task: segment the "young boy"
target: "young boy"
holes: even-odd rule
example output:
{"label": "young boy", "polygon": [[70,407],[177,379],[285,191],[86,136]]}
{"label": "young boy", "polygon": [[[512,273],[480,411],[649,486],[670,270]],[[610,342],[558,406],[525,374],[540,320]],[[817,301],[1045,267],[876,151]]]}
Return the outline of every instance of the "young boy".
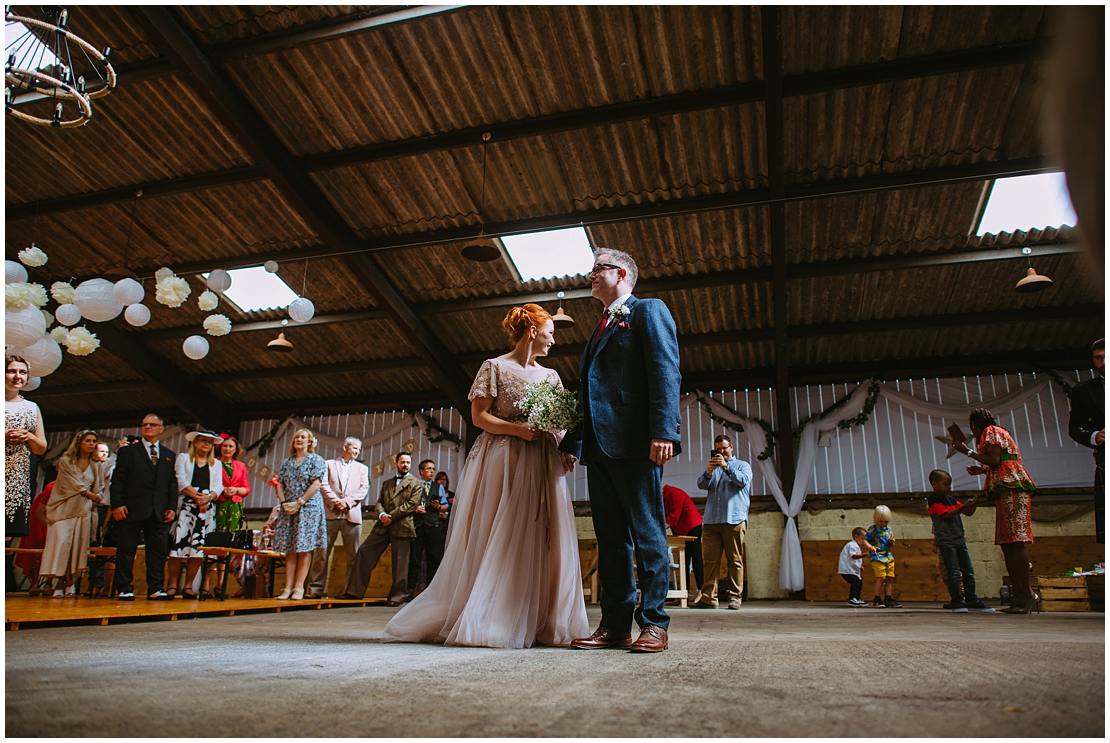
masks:
{"label": "young boy", "polygon": [[862,580],[861,575],[863,555],[874,550],[865,540],[866,530],[861,527],[855,527],[852,532],[852,539],[845,544],[840,554],[838,566],[838,572],[850,586],[850,596],[847,603],[853,607],[867,607],[867,602],[861,600]]}
{"label": "young boy", "polygon": [[[947,472],[938,469],[930,472],[929,481],[933,491],[927,500],[933,527],[935,549],[939,552],[947,572],[947,582],[951,601],[943,607],[957,613],[995,611],[976,596],[975,579],[962,523],[961,514],[973,515],[977,506],[977,499],[973,498],[966,503],[960,503],[951,493],[952,478]],[[963,591],[961,595],[961,572]]]}
{"label": "young boy", "polygon": [[902,608],[902,605],[893,599],[892,592],[895,573],[895,562],[891,552],[891,545],[896,541],[890,528],[892,517],[890,509],[884,505],[879,505],[874,509],[873,516],[874,523],[865,534],[866,542],[874,548],[870,556],[871,566],[876,577],[875,592],[872,608]]}

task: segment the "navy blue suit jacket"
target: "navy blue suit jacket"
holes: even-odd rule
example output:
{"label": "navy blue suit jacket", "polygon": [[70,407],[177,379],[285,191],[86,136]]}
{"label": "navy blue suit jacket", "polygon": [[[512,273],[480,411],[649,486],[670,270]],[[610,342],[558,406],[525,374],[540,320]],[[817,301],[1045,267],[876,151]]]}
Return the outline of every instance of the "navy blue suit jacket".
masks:
{"label": "navy blue suit jacket", "polygon": [[175,453],[159,443],[159,460],[156,468],[150,460],[148,445],[144,440],[120,449],[117,454],[117,462],[112,474],[110,489],[111,507],[115,509],[125,505],[129,511],[125,521],[132,522],[144,521],[155,513],[160,521],[164,511],[178,511],[178,489],[174,465],[176,457]]}
{"label": "navy blue suit jacket", "polygon": [[667,306],[658,299],[638,299],[633,296],[626,303],[630,313],[625,322],[609,322],[597,343],[589,342],[581,358],[579,404],[584,416],[582,422],[562,440],[560,449],[582,459],[585,428],[589,425],[602,452],[613,459],[646,458],[650,455],[651,439],[673,440],[675,456],[681,452],[679,399],[681,383],[676,326]]}

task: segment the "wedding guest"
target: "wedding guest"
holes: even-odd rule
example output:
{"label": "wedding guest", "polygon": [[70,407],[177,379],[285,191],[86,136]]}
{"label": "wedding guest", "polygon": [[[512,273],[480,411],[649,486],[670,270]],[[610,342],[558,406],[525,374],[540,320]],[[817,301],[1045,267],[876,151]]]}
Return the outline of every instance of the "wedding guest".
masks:
{"label": "wedding guest", "polygon": [[[47,524],[45,514],[45,510],[55,483],[51,482],[45,486],[44,490],[35,497],[31,504],[29,522],[29,534],[20,540],[20,547],[27,549],[42,549],[45,545],[47,534]],[[28,596],[35,596],[49,592],[54,579],[45,579],[46,587],[40,590],[39,579],[39,571],[41,564],[41,555],[23,553],[15,556],[14,564],[21,569],[24,575],[30,581]]]}
{"label": "wedding guest", "polygon": [[182,595],[186,599],[199,599],[194,589],[195,579],[203,563],[203,547],[206,536],[215,530],[215,506],[213,502],[222,493],[224,486],[224,469],[217,464],[214,452],[215,443],[222,441],[218,435],[210,431],[187,432],[188,450],[176,456],[175,470],[178,490],[182,497],[178,517],[172,529],[167,575],[170,598],[175,596],[182,560],[186,560],[186,577]]}
{"label": "wedding guest", "polygon": [[442,545],[441,553],[445,553],[448,529],[455,495],[454,491],[450,490],[450,479],[446,472],[442,471],[436,474],[434,481],[443,487],[447,497],[447,508],[439,512],[441,537]]}
{"label": "wedding guest", "polygon": [[[5,537],[10,538],[23,537],[29,533],[29,511],[32,498],[31,453],[42,456],[47,449],[42,417],[37,404],[23,398],[20,393],[27,383],[30,375],[30,366],[23,357],[6,355],[5,392],[6,431],[5,440],[5,504],[6,524]],[[8,585],[15,585],[11,569],[13,559],[9,556],[7,560]]]}
{"label": "wedding guest", "polygon": [[939,553],[946,570],[951,601],[943,607],[956,613],[979,612],[994,612],[977,596],[973,565],[967,544],[961,515],[974,515],[978,504],[976,497],[963,504],[951,494],[952,477],[946,471],[938,469],[930,473],[929,482],[933,492],[927,496],[927,504],[932,523],[934,538],[934,552]]}
{"label": "wedding guest", "polygon": [[[242,530],[245,521],[243,506],[244,499],[251,491],[249,476],[245,463],[238,460],[241,447],[237,439],[225,433],[220,433],[219,458],[223,474],[223,490],[217,498],[215,517],[215,532],[228,532]],[[223,585],[224,565],[220,563],[217,567],[215,579],[217,587]],[[204,592],[208,593],[207,576]]]}
{"label": "wedding guest", "polygon": [[378,513],[369,535],[359,548],[354,561],[355,567],[347,582],[341,599],[364,599],[372,572],[387,548],[391,548],[393,581],[387,604],[398,607],[407,595],[407,582],[410,548],[415,535],[412,515],[423,512],[420,502],[423,495],[423,483],[410,472],[411,456],[402,452],[396,459],[396,476],[383,480],[377,505]]}
{"label": "wedding guest", "polygon": [[1105,356],[1104,339],[1098,339],[1092,346],[1093,363],[1099,373],[1096,377],[1078,384],[1071,390],[1070,399],[1069,435],[1076,442],[1093,450],[1095,462],[1095,479],[1094,488],[1096,535],[1096,543],[1105,544],[1104,518],[1105,498],[1104,472],[1105,468],[1104,375]]}
{"label": "wedding guest", "polygon": [[277,496],[282,505],[282,512],[276,524],[274,550],[286,554],[286,587],[276,599],[283,600],[290,599],[299,600],[304,597],[304,584],[309,572],[314,550],[328,545],[323,500],[320,490],[327,473],[326,463],[315,451],[316,440],[310,430],[301,429],[295,432],[290,448],[290,455],[283,462],[277,476]]}
{"label": "wedding guest", "polygon": [[1033,542],[1031,522],[1031,498],[1037,492],[1035,483],[1023,466],[1020,452],[1010,433],[997,424],[995,417],[988,409],[980,408],[970,413],[969,424],[977,445],[977,451],[972,451],[965,442],[956,447],[980,464],[966,467],[969,475],[986,475],[985,496],[995,501],[996,525],[995,543],[1001,547],[1011,582],[1011,606],[1003,610],[1007,613],[1028,614],[1040,597],[1031,591],[1031,574],[1025,544]]}
{"label": "wedding guest", "polygon": [[98,437],[94,431],[83,430],[78,432],[65,452],[56,462],[57,476],[46,510],[46,519],[48,527],[40,571],[41,576],[61,578],[64,591],[59,587],[53,594],[55,598],[75,597],[75,577],[86,567],[92,522],[91,515],[95,504],[100,501],[101,471],[95,459]]}
{"label": "wedding guest", "polygon": [[[108,518],[110,511],[110,481],[116,458],[110,451],[108,444],[101,442],[97,444],[96,459],[102,475],[101,499],[94,512],[91,547],[111,546],[115,545],[105,545],[105,535],[113,521]],[[93,560],[89,570],[89,598],[98,598],[106,584],[106,579],[110,581],[114,574],[114,569],[109,569],[109,564],[105,556],[97,556]]]}
{"label": "wedding guest", "polygon": [[340,456],[326,463],[327,473],[321,484],[327,532],[327,546],[314,552],[306,596],[313,598],[324,598],[328,575],[327,569],[337,537],[341,533],[346,557],[345,585],[352,575],[358,549],[361,542],[362,518],[362,502],[369,491],[369,469],[357,459],[362,449],[362,441],[355,437],[346,437]]}
{"label": "wedding guest", "polygon": [[156,414],[147,414],[142,421],[142,441],[119,449],[111,483],[112,517],[116,522],[115,531],[117,542],[115,585],[118,600],[133,601],[133,569],[136,550],[141,538],[146,543],[146,570],[148,599],[165,600],[170,597],[163,589],[166,555],[168,544],[167,525],[174,520],[178,494],[174,463],[175,454],[159,442],[164,427],[163,420]]}
{"label": "wedding guest", "polygon": [[443,541],[440,532],[439,512],[447,510],[447,497],[444,487],[433,482],[435,464],[431,459],[421,461],[417,468],[422,482],[422,493],[420,505],[424,512],[417,512],[413,519],[416,536],[411,546],[408,571],[408,589],[407,600],[411,600],[418,582],[422,560],[426,561],[426,580],[425,585],[430,584],[441,562]]}
{"label": "wedding guest", "polygon": [[697,488],[708,491],[703,522],[702,543],[705,577],[701,590],[701,598],[691,606],[697,608],[717,608],[718,579],[722,558],[726,559],[726,568],[729,586],[728,609],[740,610],[744,576],[743,554],[750,499],[752,471],[748,463],[733,456],[733,446],[730,438],[724,434],[714,437],[714,451],[705,470],[697,480]]}
{"label": "wedding guest", "polygon": [[694,584],[699,590],[704,581],[702,547],[701,541],[703,518],[690,497],[685,491],[670,485],[664,485],[662,490],[666,523],[674,535],[692,537],[694,541],[686,542],[685,552],[687,564],[685,568],[687,575],[692,571],[694,575]]}

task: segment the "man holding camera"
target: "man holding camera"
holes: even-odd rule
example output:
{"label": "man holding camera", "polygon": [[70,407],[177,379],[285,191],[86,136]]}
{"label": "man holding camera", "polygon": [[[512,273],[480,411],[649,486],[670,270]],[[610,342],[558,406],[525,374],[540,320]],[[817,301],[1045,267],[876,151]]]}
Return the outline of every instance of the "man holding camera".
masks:
{"label": "man holding camera", "polygon": [[697,485],[700,489],[708,491],[702,526],[702,548],[705,571],[705,581],[701,589],[701,598],[691,606],[695,608],[718,608],[717,597],[718,578],[722,556],[726,557],[729,586],[728,609],[740,609],[743,586],[743,552],[750,499],[752,471],[748,463],[733,456],[732,442],[727,435],[717,435],[706,471],[699,476]]}

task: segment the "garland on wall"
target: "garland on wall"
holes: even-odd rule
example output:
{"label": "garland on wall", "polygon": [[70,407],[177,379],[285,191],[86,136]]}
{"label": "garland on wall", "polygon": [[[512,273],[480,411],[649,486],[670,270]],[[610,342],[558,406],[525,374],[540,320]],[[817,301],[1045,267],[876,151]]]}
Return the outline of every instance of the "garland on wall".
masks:
{"label": "garland on wall", "polygon": [[[455,444],[455,451],[458,451],[463,444],[462,438],[442,427],[434,417],[429,414],[424,414],[426,425],[422,432],[431,444],[435,444],[444,441],[448,441]],[[413,415],[413,427],[419,427],[419,421]]]}
{"label": "garland on wall", "polygon": [[1068,398],[1070,400],[1073,387],[1067,380],[1054,370],[1049,369],[1047,372],[1058,384],[1062,389],[1064,393]]}
{"label": "garland on wall", "polygon": [[274,444],[274,439],[281,428],[288,418],[276,420],[269,432],[250,446],[246,447],[246,451],[251,451],[258,446],[258,458],[265,457],[270,448]]}
{"label": "garland on wall", "polygon": [[[876,381],[872,380],[868,390],[868,394],[861,411],[856,417],[839,422],[837,427],[847,430],[854,426],[861,426],[869,420],[881,392],[881,385]],[[848,401],[853,393],[848,393],[834,403],[828,408],[818,413],[813,414],[799,422],[792,432],[793,447],[799,447],[802,433],[806,425],[813,420],[821,418],[841,407]]]}
{"label": "garland on wall", "polygon": [[[773,428],[769,422],[759,418],[748,418],[758,423],[765,432],[767,440],[767,447],[757,456],[758,460],[763,461],[773,456],[776,436]],[[699,396],[699,403],[706,414],[715,422],[725,428],[739,434],[745,431],[741,424],[729,421],[715,414],[707,399]],[[741,415],[734,410],[717,401],[721,405],[740,417],[747,417]]]}

